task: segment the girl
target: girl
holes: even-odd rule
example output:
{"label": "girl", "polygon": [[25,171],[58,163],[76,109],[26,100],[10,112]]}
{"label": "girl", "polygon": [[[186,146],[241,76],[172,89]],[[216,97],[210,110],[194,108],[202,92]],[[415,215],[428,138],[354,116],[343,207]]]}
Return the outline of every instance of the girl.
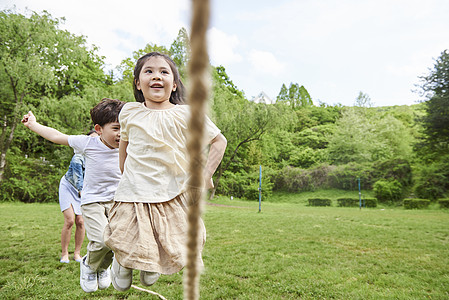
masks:
{"label": "girl", "polygon": [[[74,260],[80,263],[82,258],[80,253],[85,234],[84,221],[81,212],[81,191],[83,186],[84,170],[84,156],[80,154],[75,154],[72,158],[68,170],[65,175],[61,178],[59,188],[59,204],[64,217],[64,224],[61,233],[61,249],[62,247],[60,263],[69,263],[69,257],[68,248],[70,241],[73,224],[76,224],[75,237],[75,243]],[[97,136],[96,132],[93,130],[86,135],[96,137]]]}
{"label": "girl", "polygon": [[[109,224],[106,228],[104,238],[106,245],[112,249],[115,254],[111,269],[111,278],[113,286],[120,291],[125,291],[131,287],[133,269],[141,270],[140,279],[143,285],[153,285],[161,274],[172,274],[181,270],[186,262],[187,212],[188,206],[184,194],[187,182],[188,157],[186,144],[187,126],[190,115],[190,107],[184,104],[184,88],[175,64],[169,56],[155,52],[151,52],[143,56],[137,61],[134,71],[134,95],[137,102],[125,104],[120,114],[121,138],[119,149],[119,158],[120,168],[123,174],[115,195],[115,202],[109,217]],[[226,147],[227,141],[218,128],[206,116],[205,127],[205,135],[210,145],[209,155],[204,170],[206,188],[213,188],[212,176],[221,161]],[[205,230],[203,222],[199,236],[203,239],[199,243],[204,247],[205,237]],[[202,266],[201,254],[197,259]]]}

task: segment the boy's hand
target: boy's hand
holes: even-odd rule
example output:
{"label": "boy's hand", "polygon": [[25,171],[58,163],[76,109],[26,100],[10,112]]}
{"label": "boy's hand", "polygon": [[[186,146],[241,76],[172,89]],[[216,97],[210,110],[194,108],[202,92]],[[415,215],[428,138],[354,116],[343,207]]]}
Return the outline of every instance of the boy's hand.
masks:
{"label": "boy's hand", "polygon": [[29,110],[28,114],[24,115],[22,120],[20,121],[28,128],[30,128],[31,125],[37,123],[36,118],[32,112],[30,111]]}

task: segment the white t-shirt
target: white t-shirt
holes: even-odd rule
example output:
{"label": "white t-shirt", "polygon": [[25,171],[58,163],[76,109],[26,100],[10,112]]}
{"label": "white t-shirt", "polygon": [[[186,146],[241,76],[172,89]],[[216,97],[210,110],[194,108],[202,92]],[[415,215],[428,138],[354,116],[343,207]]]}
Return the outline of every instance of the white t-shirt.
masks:
{"label": "white t-shirt", "polygon": [[[190,117],[190,107],[186,105],[178,105],[162,110],[149,109],[141,102],[131,102],[125,104],[120,113],[119,118],[121,129],[121,139],[128,142],[124,172],[115,195],[115,201],[130,202],[158,203],[168,201],[185,191],[188,171],[188,158],[186,144],[188,122]],[[205,138],[208,143],[221,132],[206,115],[205,126]]]}
{"label": "white t-shirt", "polygon": [[101,142],[100,137],[91,137],[83,135],[73,135],[68,137],[68,144],[74,149],[75,153],[84,155],[85,159],[85,172],[83,185],[83,189],[81,195],[81,205],[97,202],[104,202],[114,200],[114,195],[121,177],[118,156],[118,149],[111,149]]}

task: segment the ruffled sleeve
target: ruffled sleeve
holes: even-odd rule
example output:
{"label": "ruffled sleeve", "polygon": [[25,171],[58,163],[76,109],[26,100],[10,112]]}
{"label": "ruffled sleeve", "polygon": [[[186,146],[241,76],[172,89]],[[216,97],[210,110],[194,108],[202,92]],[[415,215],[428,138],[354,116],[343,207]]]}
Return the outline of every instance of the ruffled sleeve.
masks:
{"label": "ruffled sleeve", "polygon": [[138,102],[129,102],[124,105],[119,115],[120,131],[120,139],[126,141],[128,141],[128,126],[127,128],[129,117],[134,113],[132,112],[137,110],[136,109],[142,104]]}

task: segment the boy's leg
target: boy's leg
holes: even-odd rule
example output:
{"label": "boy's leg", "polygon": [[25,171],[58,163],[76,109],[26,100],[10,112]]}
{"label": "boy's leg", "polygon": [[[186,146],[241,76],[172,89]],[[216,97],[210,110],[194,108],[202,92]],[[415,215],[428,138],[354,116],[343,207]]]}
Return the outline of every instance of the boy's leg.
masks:
{"label": "boy's leg", "polygon": [[86,232],[89,242],[87,248],[86,264],[93,270],[97,271],[100,269],[107,269],[112,261],[113,253],[104,243],[103,235],[105,227],[108,223],[108,217],[110,208],[112,207],[113,201],[107,202],[99,202],[88,204],[81,206]]}
{"label": "boy's leg", "polygon": [[83,215],[85,228],[89,242],[87,248],[87,254],[81,263],[81,272],[80,283],[84,291],[94,291],[94,287],[91,287],[90,278],[91,273],[95,273],[97,286],[98,288],[103,289],[108,288],[111,282],[110,280],[109,265],[111,264],[113,255],[112,251],[104,244],[103,236],[104,230],[108,222],[109,209],[112,207],[113,201],[108,202],[98,202],[84,205],[81,207]]}

